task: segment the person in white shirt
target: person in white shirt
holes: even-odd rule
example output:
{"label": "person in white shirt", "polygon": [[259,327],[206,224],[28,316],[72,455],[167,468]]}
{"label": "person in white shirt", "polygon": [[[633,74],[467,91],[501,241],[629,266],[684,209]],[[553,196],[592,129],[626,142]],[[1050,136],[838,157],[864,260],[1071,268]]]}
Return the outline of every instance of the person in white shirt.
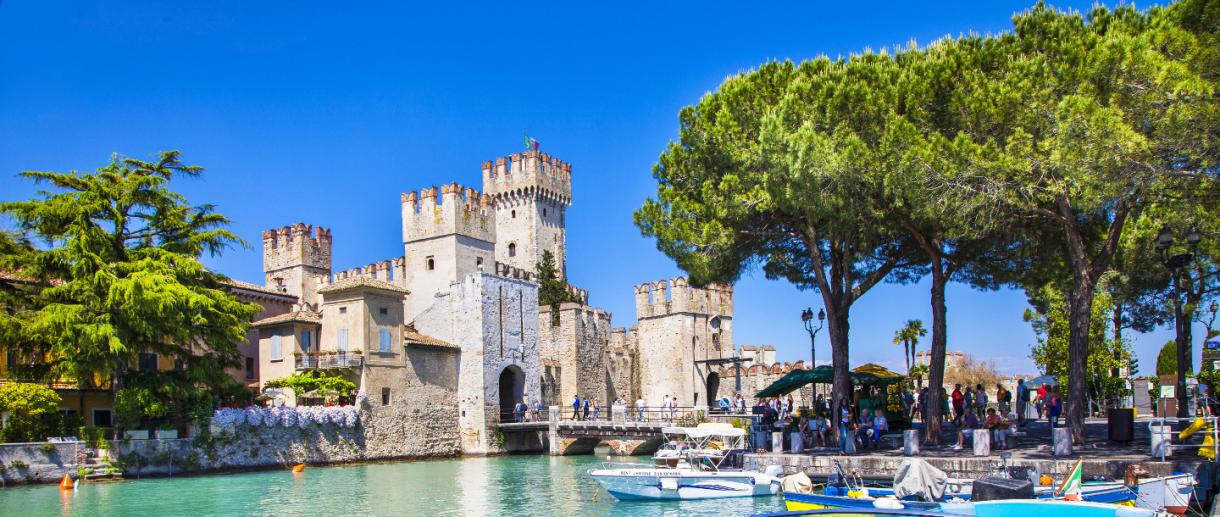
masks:
{"label": "person in white shirt", "polygon": [[645,404],[641,396],[635,403],[638,414],[638,421],[644,421],[645,417]]}

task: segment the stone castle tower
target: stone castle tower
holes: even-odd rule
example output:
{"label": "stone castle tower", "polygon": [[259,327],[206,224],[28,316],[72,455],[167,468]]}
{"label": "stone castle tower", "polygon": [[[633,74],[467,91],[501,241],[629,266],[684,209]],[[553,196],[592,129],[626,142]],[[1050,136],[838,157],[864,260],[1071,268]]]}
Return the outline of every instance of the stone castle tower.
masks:
{"label": "stone castle tower", "polygon": [[732,336],[733,286],[713,284],[703,288],[691,287],[683,277],[635,285],[635,301],[638,323],[637,335],[639,383],[646,405],[660,405],[665,395],[676,396],[682,406],[708,405],[710,401],[730,394],[731,386],[720,389],[719,366],[696,362],[711,359],[729,358],[734,355]]}
{"label": "stone castle tower", "polygon": [[316,293],[316,287],[321,280],[329,280],[331,272],[331,259],[332,243],[330,230],[322,227],[314,227],[301,223],[263,232],[264,253],[263,257],[266,286],[300,297],[300,301],[316,308],[318,300]]}
{"label": "stone castle tower", "polygon": [[496,214],[491,207],[491,198],[471,188],[452,183],[440,187],[439,195],[436,186],[402,194],[402,233],[404,245],[404,255],[395,266],[395,283],[409,291],[405,312],[406,321],[411,323],[417,315],[430,307],[436,294],[449,291],[450,285],[478,272],[495,272],[497,234]]}
{"label": "stone castle tower", "polygon": [[544,250],[552,251],[560,274],[566,275],[566,209],[571,203],[571,165],[544,153],[529,150],[482,163],[483,191],[491,197],[495,213],[497,245],[495,251],[496,260],[509,266],[533,272]]}

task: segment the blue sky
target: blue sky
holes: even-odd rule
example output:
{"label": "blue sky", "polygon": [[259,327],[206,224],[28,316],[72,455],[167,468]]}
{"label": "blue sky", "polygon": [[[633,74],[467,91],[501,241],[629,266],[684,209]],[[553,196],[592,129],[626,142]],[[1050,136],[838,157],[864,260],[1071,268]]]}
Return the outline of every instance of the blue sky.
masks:
{"label": "blue sky", "polygon": [[[740,2],[677,2],[603,5],[529,2],[474,3],[186,2],[0,0],[0,200],[27,198],[36,190],[15,176],[24,169],[92,169],[104,164],[112,152],[148,159],[161,149],[181,149],[187,162],[207,167],[204,178],[177,185],[193,202],[215,202],[252,248],[233,250],[208,264],[237,279],[261,282],[261,230],[300,221],[333,228],[336,271],[402,255],[399,192],[454,181],[479,188],[480,162],[521,149],[523,133],[541,140],[543,150],[573,164],[574,202],[568,217],[570,282],[591,291],[591,302],[613,312],[616,326],[634,322],[632,284],[681,274],[631,223],[631,212],[656,190],[650,169],[667,142],[677,137],[677,114],[729,76],[769,60],[833,56],[970,32],[991,33],[1009,30],[1011,15],[1034,2],[814,2],[761,6]],[[1001,371],[1032,372],[1027,349],[1035,338],[1021,318],[1026,298],[1017,291],[980,292],[954,285],[949,290],[949,347],[994,359]],[[736,285],[735,342],[776,345],[781,361],[808,358],[808,338],[797,316],[820,298],[755,274]],[[852,361],[902,366],[901,349],[889,340],[906,319],[930,320],[928,283],[874,288],[852,310]],[[1157,350],[1171,335],[1163,330],[1137,338],[1142,374],[1152,371]],[[819,358],[830,358],[826,331],[819,334]],[[1091,2],[1060,2],[1055,6],[1087,8]]]}

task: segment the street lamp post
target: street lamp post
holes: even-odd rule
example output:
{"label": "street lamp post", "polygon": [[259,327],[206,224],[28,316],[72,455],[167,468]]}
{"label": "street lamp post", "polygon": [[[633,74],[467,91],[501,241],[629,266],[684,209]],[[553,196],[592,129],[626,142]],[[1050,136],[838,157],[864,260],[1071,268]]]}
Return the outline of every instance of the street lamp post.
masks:
{"label": "street lamp post", "polygon": [[1201,234],[1196,227],[1191,227],[1185,236],[1189,252],[1171,255],[1169,251],[1174,242],[1173,231],[1167,225],[1162,227],[1156,238],[1155,248],[1162,263],[1170,271],[1175,325],[1175,336],[1177,363],[1176,397],[1178,406],[1177,411],[1177,418],[1189,418],[1189,408],[1187,407],[1186,376],[1191,357],[1190,344],[1185,338],[1187,322],[1182,322],[1181,275],[1194,259],[1194,252],[1202,238]]}
{"label": "street lamp post", "polygon": [[816,335],[824,327],[825,313],[823,309],[819,309],[817,314],[818,326],[815,328],[812,323],[813,315],[812,309],[808,308],[801,313],[801,318],[805,325],[806,329],[809,333],[811,337],[811,362],[810,369],[816,367]]}

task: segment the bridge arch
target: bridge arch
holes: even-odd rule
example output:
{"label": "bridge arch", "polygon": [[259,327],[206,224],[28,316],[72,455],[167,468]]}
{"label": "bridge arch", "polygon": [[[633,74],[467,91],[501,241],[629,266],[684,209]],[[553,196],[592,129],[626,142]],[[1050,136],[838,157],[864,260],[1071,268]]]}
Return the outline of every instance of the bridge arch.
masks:
{"label": "bridge arch", "polygon": [[525,375],[521,368],[515,365],[509,365],[503,369],[499,376],[498,382],[499,404],[501,421],[512,421],[514,407],[517,402],[523,399],[525,390]]}

